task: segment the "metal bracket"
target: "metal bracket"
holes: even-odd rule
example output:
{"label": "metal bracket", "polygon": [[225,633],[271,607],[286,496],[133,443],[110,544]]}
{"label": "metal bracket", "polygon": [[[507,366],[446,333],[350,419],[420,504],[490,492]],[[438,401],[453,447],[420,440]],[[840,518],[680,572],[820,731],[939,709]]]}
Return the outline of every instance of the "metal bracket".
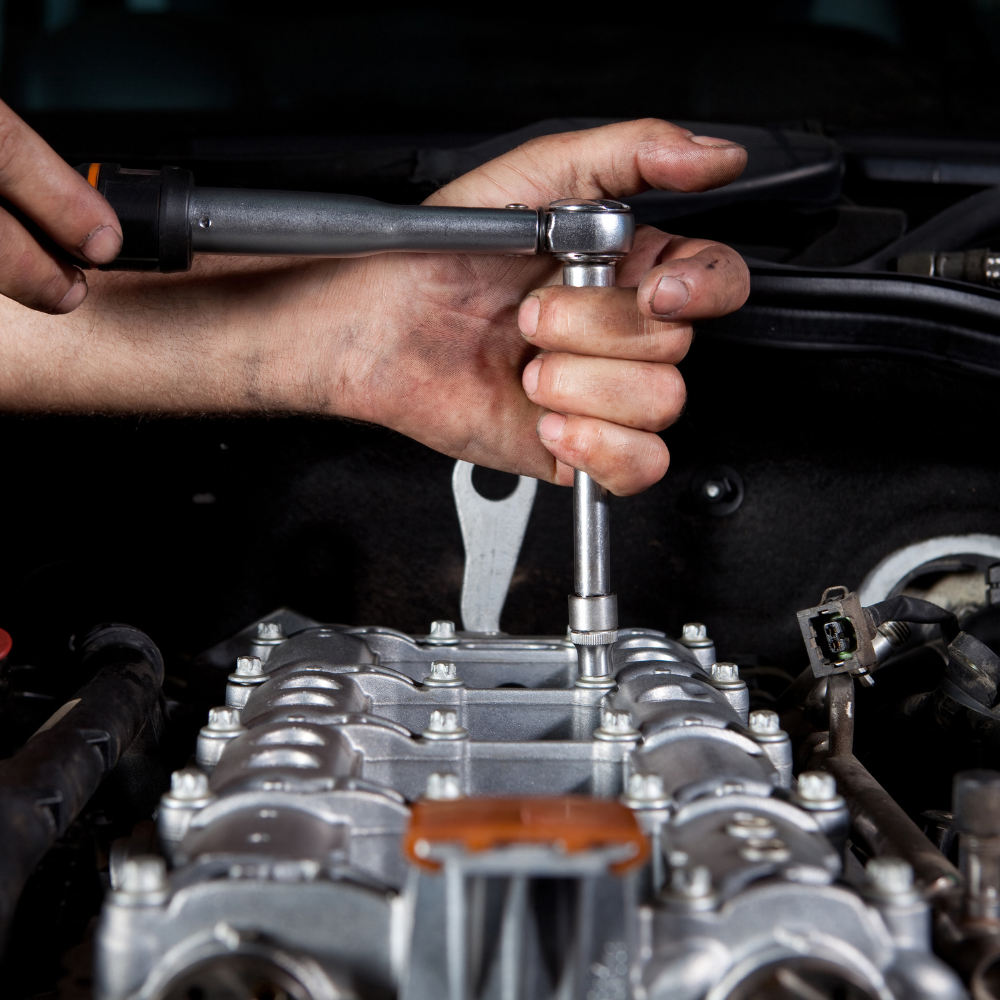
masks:
{"label": "metal bracket", "polygon": [[461,601],[461,613],[464,630],[472,632],[500,632],[500,618],[532,508],[537,488],[537,479],[521,476],[514,492],[503,500],[495,501],[482,497],[476,490],[472,481],[473,464],[458,460],[451,480],[466,554]]}

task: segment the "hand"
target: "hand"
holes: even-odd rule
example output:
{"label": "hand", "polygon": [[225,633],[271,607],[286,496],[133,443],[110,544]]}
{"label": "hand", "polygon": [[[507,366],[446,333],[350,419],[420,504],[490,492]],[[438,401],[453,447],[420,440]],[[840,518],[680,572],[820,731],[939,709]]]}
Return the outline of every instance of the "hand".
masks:
{"label": "hand", "polygon": [[0,195],[39,229],[33,233],[10,212],[0,208],[0,293],[31,308],[54,314],[66,314],[81,304],[88,294],[85,272],[71,262],[71,256],[91,264],[108,264],[120,251],[122,240],[120,224],[110,204],[78,173],[65,163],[46,143],[0,101]]}
{"label": "hand", "polygon": [[[684,404],[684,385],[675,367],[691,343],[691,320],[737,309],[748,293],[748,274],[740,257],[726,247],[641,228],[633,252],[618,266],[618,289],[562,288],[558,262],[549,258],[392,254],[349,260],[197,257],[191,273],[175,274],[91,272],[91,298],[70,317],[43,317],[0,298],[0,405],[7,409],[164,413],[312,412],[371,421],[398,430],[444,453],[484,465],[568,485],[577,466],[619,495],[642,491],[666,471],[669,453],[657,433],[677,418]],[[743,147],[699,137],[661,121],[648,120],[536,139],[447,185],[428,200],[435,204],[502,206],[512,202],[543,205],[556,198],[624,197],[651,186],[694,191],[726,183],[738,175],[746,162]]]}
{"label": "hand", "polygon": [[[378,291],[376,321],[363,343],[355,340],[340,382],[348,389],[335,411],[387,425],[448,454],[480,464],[570,485],[573,468],[580,468],[618,495],[632,494],[648,488],[665,474],[670,456],[658,433],[678,419],[685,401],[685,385],[675,365],[685,356],[692,338],[691,321],[732,311],[744,303],[749,287],[748,271],[738,253],[718,244],[673,236],[640,226],[633,252],[618,266],[618,288],[575,288],[558,285],[560,265],[552,259],[389,255],[350,262],[345,279],[359,287]],[[649,187],[691,191],[727,184],[743,170],[747,156],[742,146],[694,135],[665,122],[649,120],[536,139],[449,184],[427,200],[429,204],[477,206],[542,205],[556,198],[625,198]]]}

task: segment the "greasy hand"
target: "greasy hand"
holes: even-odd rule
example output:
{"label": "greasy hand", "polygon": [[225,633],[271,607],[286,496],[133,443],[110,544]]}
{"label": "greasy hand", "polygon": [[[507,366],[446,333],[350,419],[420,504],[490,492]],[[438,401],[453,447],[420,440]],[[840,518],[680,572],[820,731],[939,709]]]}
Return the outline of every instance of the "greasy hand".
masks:
{"label": "greasy hand", "polygon": [[66,314],[81,304],[88,294],[85,273],[71,262],[73,257],[91,264],[107,264],[117,256],[122,244],[121,226],[111,205],[79,174],[67,164],[31,129],[0,101],[0,196],[25,215],[41,232],[35,235],[10,212],[0,208],[0,295],[7,296],[30,308],[54,314]]}
{"label": "greasy hand", "polygon": [[[354,337],[343,368],[344,396],[335,411],[389,426],[438,450],[472,462],[568,485],[577,467],[620,496],[642,491],[664,476],[670,456],[658,433],[678,419],[685,401],[685,385],[676,367],[691,343],[692,320],[725,314],[741,306],[748,293],[749,277],[742,259],[728,247],[639,227],[633,252],[618,265],[618,288],[573,288],[560,285],[560,265],[550,258],[467,257],[392,254],[352,261],[345,277],[377,301],[373,334]],[[693,134],[663,121],[646,120],[536,139],[445,186],[427,204],[501,207],[512,202],[540,206],[558,198],[624,198],[650,187],[679,191],[701,191],[733,181],[746,166],[743,147]]]}

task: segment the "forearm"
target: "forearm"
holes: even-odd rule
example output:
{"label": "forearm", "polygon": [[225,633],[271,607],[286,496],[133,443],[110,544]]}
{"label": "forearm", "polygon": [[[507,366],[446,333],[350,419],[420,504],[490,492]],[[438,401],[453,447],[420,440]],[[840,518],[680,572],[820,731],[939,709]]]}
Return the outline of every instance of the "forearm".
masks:
{"label": "forearm", "polygon": [[341,326],[356,324],[359,310],[347,294],[341,270],[353,262],[199,258],[191,272],[180,275],[89,272],[91,291],[85,303],[70,315],[54,316],[36,312],[7,299],[0,299],[0,409],[24,411],[76,411],[170,413],[291,411],[350,414],[350,406],[334,389],[347,383],[335,366]]}

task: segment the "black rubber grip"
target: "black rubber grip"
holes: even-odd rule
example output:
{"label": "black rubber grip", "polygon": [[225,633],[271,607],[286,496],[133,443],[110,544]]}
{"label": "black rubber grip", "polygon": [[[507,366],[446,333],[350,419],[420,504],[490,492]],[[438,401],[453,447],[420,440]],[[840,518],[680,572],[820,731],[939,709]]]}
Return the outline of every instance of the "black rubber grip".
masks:
{"label": "black rubber grip", "polygon": [[[164,167],[157,171],[128,169],[114,163],[101,163],[96,188],[114,208],[122,226],[123,246],[119,256],[109,264],[100,266],[100,270],[126,270],[159,271],[165,273],[185,271],[191,268],[192,257],[189,204],[194,178],[190,171],[175,167]],[[92,165],[82,164],[76,169],[86,177]]]}

